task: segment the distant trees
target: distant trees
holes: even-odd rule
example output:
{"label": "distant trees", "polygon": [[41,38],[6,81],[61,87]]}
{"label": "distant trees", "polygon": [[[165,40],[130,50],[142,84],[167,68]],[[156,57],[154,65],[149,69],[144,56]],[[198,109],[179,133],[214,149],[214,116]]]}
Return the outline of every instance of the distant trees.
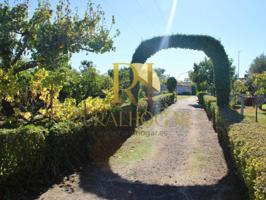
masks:
{"label": "distant trees", "polygon": [[177,81],[174,77],[170,77],[167,79],[167,83],[166,83],[168,91],[170,92],[174,92],[176,89],[177,85]]}
{"label": "distant trees", "polygon": [[266,69],[264,72],[259,74],[255,74],[253,78],[254,82],[254,85],[256,89],[256,94],[259,95],[266,95]]}
{"label": "distant trees", "polygon": [[[131,82],[130,79],[130,68],[126,67],[121,67],[121,69],[119,69],[119,89],[128,88]],[[166,84],[167,80],[169,76],[168,74],[165,74],[165,69],[161,68],[154,68],[154,72],[156,73],[159,78],[161,84]],[[142,98],[147,96],[147,86],[141,83],[139,83],[139,85],[138,98]],[[109,69],[108,72],[109,77],[113,78],[113,69]],[[125,100],[127,99],[127,96],[125,94],[121,93],[121,98]]]}
{"label": "distant trees", "polygon": [[[263,54],[262,54],[258,56],[253,60],[247,73],[245,76],[245,85],[248,89],[248,93],[253,96],[259,93],[262,94],[264,90],[263,79],[265,75],[264,75],[266,71],[266,56]],[[259,92],[256,91],[260,90],[259,91]],[[264,94],[266,94],[265,92]]]}
{"label": "distant trees", "polygon": [[262,106],[265,102],[266,88],[266,57],[263,53],[261,55],[255,58],[250,66],[249,70],[245,76],[245,79],[241,80],[236,80],[233,84],[233,94],[245,94],[252,97],[254,99],[253,104],[256,108],[256,122],[258,119],[258,115],[257,111],[258,107],[262,110]]}
{"label": "distant trees", "polygon": [[250,75],[258,73],[264,73],[262,72],[266,71],[266,55],[262,54],[261,55],[255,58],[252,63],[250,67],[248,72],[249,74]]}
{"label": "distant trees", "polygon": [[236,80],[233,84],[233,92],[236,94],[244,94],[248,91],[248,87],[240,80]]}
{"label": "distant trees", "polygon": [[155,68],[154,70],[158,76],[160,80],[161,85],[162,84],[166,84],[167,80],[169,77],[169,75],[167,74],[165,74],[165,69],[161,68]]}
{"label": "distant trees", "polygon": [[[207,58],[203,58],[205,59],[198,64],[194,63],[194,65],[193,70],[189,72],[189,78],[196,86],[197,91],[207,91],[213,95],[215,95],[214,73],[214,66],[211,60]],[[235,68],[232,64],[233,62],[231,58],[230,61],[230,78],[231,82],[234,82],[236,80],[235,69]]]}
{"label": "distant trees", "polygon": [[209,59],[205,58],[203,62],[202,60],[199,64],[194,63],[193,71],[190,72],[189,75],[190,80],[196,84],[197,91],[210,91],[213,95],[214,93],[214,88],[215,90],[214,81],[214,69],[212,61]]}
{"label": "distant trees", "polygon": [[98,72],[92,62],[86,61],[82,61],[80,69],[80,71],[74,70],[76,69],[71,69],[67,70],[67,72],[66,81],[64,82],[62,90],[60,92],[60,101],[64,101],[64,99],[69,98],[74,98],[79,102],[85,99],[90,96],[92,97],[101,96],[99,97],[104,96],[103,90],[110,89],[113,87],[113,82],[112,78],[107,75],[103,75]]}

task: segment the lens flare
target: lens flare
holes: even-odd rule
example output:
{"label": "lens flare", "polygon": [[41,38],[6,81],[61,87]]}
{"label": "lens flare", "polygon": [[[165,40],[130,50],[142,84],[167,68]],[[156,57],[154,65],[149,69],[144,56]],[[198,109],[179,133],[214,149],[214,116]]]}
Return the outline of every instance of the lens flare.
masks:
{"label": "lens flare", "polygon": [[[165,32],[165,34],[169,34],[172,28],[173,24],[174,18],[176,11],[177,4],[177,0],[173,0],[172,3],[170,15],[169,15],[167,24]],[[163,38],[160,45],[160,49],[164,47],[167,47],[169,43],[169,36],[168,38],[167,36]]]}

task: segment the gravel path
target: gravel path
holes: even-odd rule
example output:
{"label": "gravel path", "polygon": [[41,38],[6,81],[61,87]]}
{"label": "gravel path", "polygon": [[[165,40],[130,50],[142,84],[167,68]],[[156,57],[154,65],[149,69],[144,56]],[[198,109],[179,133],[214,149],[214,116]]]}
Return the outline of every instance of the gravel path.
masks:
{"label": "gravel path", "polygon": [[46,200],[66,200],[73,199],[77,200],[98,199],[122,200],[127,199],[150,199],[201,200],[244,200],[245,196],[233,170],[229,169],[217,136],[203,109],[197,105],[196,97],[191,97],[182,99],[145,124],[137,130],[134,135],[127,139],[123,144],[108,160],[96,163],[88,167],[78,174],[73,174],[65,179],[62,183],[53,186],[45,193],[40,196],[39,199]]}

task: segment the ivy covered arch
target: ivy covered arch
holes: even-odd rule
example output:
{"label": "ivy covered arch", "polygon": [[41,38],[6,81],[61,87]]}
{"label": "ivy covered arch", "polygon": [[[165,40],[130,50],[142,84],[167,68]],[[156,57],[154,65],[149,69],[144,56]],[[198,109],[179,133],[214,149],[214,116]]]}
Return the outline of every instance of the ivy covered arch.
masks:
{"label": "ivy covered arch", "polygon": [[163,49],[174,48],[180,48],[194,50],[199,50],[204,52],[212,61],[214,65],[214,79],[216,91],[217,99],[217,103],[219,107],[225,107],[229,105],[230,83],[230,67],[228,57],[226,53],[222,44],[217,40],[212,37],[203,35],[190,35],[174,34],[176,35],[154,37],[154,38],[143,41],[141,43],[134,52],[133,57],[131,63],[145,63],[147,59],[159,51]]}

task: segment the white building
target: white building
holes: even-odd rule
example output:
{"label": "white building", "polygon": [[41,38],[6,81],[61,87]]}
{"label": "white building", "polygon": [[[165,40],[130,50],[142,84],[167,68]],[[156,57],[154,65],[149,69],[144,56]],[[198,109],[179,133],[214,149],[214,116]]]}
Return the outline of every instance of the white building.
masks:
{"label": "white building", "polygon": [[178,81],[177,87],[176,90],[177,94],[182,94],[180,95],[184,94],[188,94],[192,95],[192,85],[190,81],[188,80],[190,79],[186,79],[183,81]]}

